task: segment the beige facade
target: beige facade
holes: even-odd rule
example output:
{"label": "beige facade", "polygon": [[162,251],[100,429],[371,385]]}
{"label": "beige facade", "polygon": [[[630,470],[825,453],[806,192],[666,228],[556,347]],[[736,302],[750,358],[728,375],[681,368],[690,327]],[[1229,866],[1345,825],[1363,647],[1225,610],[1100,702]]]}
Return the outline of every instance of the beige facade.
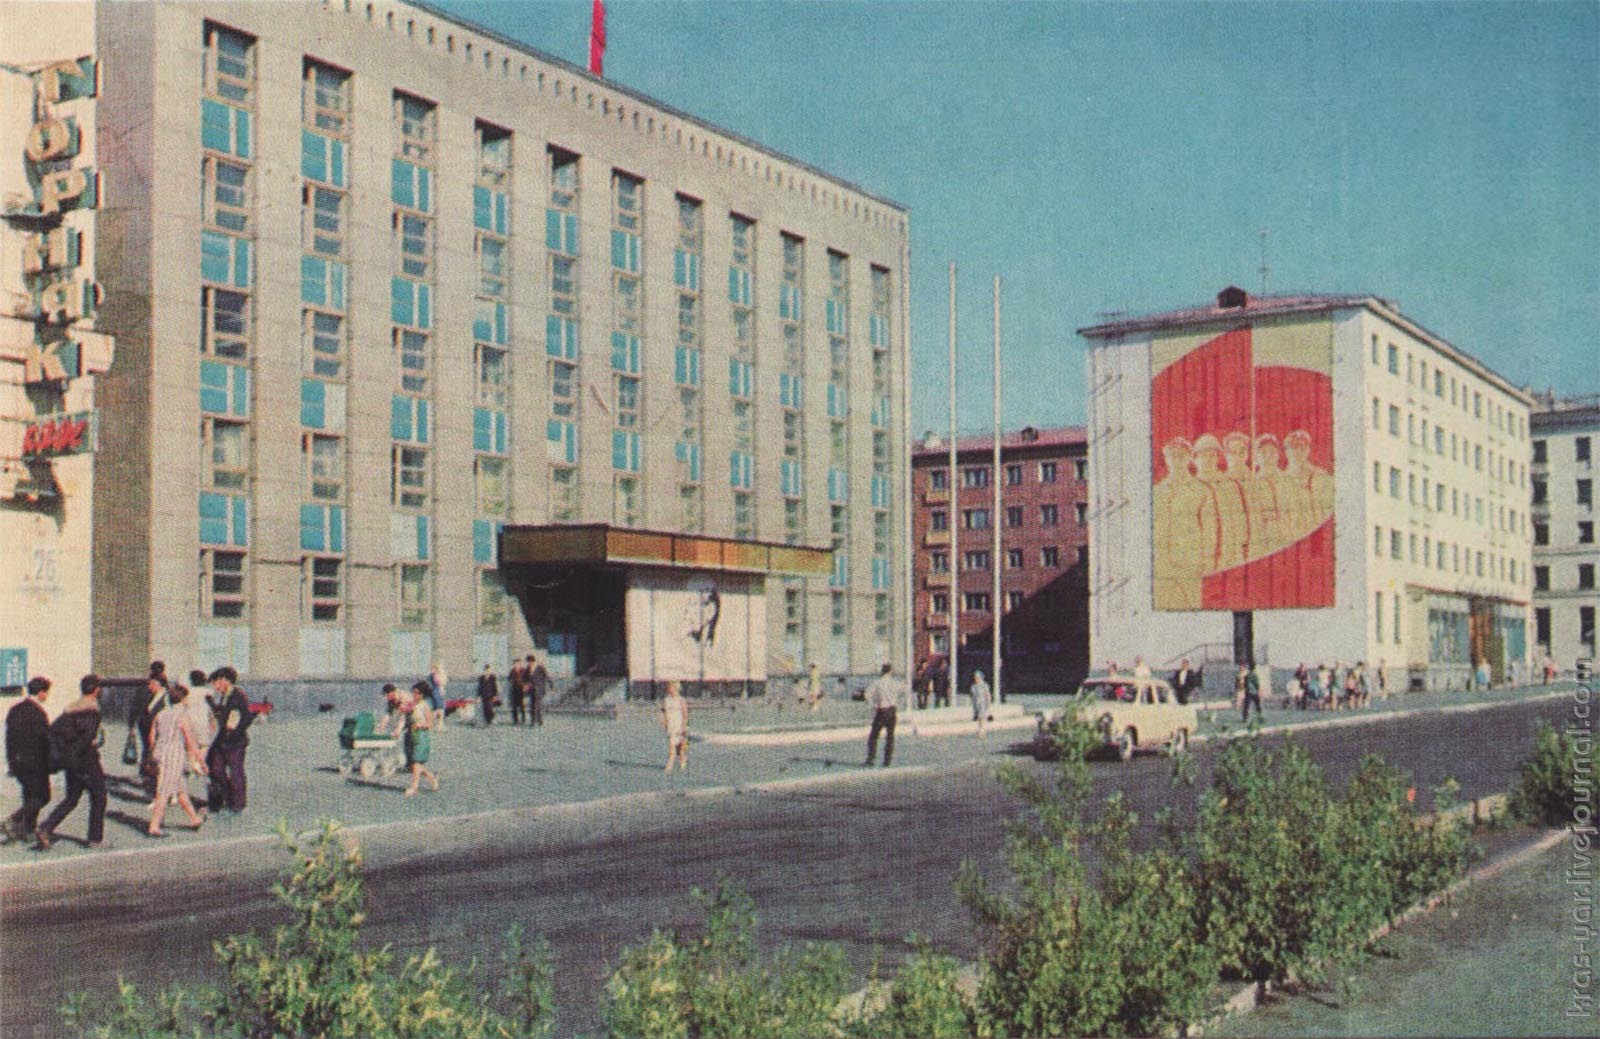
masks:
{"label": "beige facade", "polygon": [[1600,443],[1600,396],[1564,398],[1546,397],[1537,403],[1531,419],[1533,440],[1532,485],[1534,592],[1535,623],[1531,637],[1537,665],[1549,657],[1565,672],[1570,672],[1582,658],[1592,661],[1596,654],[1596,617],[1600,610],[1600,544],[1597,540],[1595,447]]}
{"label": "beige facade", "polygon": [[111,360],[111,342],[97,324],[93,275],[98,214],[94,34],[87,10],[17,2],[0,9],[0,250],[0,649],[10,662],[0,686],[15,687],[30,674],[44,674],[68,689],[91,667],[91,539],[94,496],[95,371]]}
{"label": "beige facade", "polygon": [[[1250,296],[1231,288],[1210,305],[1083,329],[1089,344],[1091,527],[1091,659],[1124,661],[1141,656],[1155,667],[1173,667],[1180,658],[1231,665],[1242,620],[1229,609],[1158,609],[1153,593],[1152,342],[1181,333],[1200,343],[1239,329],[1293,329],[1295,338],[1314,343],[1327,368],[1331,423],[1331,526],[1329,554],[1316,564],[1333,567],[1332,601],[1320,608],[1273,608],[1250,610],[1255,652],[1272,665],[1382,663],[1391,689],[1405,683],[1462,686],[1477,659],[1488,659],[1496,681],[1515,663],[1528,674],[1531,570],[1529,395],[1406,316],[1390,302],[1372,296]],[[1313,422],[1311,400],[1292,425]]]}
{"label": "beige facade", "polygon": [[500,526],[593,523],[840,548],[835,581],[767,582],[768,668],[780,672],[816,657],[832,670],[864,672],[901,649],[895,626],[903,619],[904,405],[908,215],[901,207],[599,78],[430,10],[397,3],[302,5],[160,3],[93,7],[104,76],[100,131],[112,217],[102,224],[99,268],[107,321],[125,345],[105,382],[95,532],[95,665],[132,671],[152,657],[207,667],[231,662],[258,682],[362,679],[419,673],[435,658],[458,677],[548,644],[521,613],[529,592],[493,558]]}

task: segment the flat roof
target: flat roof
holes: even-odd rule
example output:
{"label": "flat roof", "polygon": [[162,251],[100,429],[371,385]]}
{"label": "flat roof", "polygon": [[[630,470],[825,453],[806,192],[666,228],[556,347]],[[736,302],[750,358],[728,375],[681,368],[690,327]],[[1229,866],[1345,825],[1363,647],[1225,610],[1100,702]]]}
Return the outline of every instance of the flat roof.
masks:
{"label": "flat roof", "polygon": [[1536,399],[1529,392],[1517,387],[1472,356],[1403,314],[1396,303],[1372,294],[1325,294],[1297,293],[1259,296],[1245,295],[1243,306],[1222,307],[1216,303],[1171,310],[1154,314],[1123,319],[1077,329],[1077,334],[1089,340],[1113,338],[1131,334],[1200,325],[1224,324],[1285,315],[1319,313],[1358,307],[1365,308],[1405,330],[1531,408]]}
{"label": "flat roof", "polygon": [[736,142],[788,163],[873,201],[909,216],[909,207],[886,197],[869,191],[851,181],[740,134],[672,106],[644,93],[602,76],[596,76],[584,67],[544,52],[524,42],[507,36],[421,0],[396,0],[401,3],[466,29],[595,84],[600,85],[655,108],[676,118],[723,135]]}
{"label": "flat roof", "polygon": [[[1025,449],[1081,446],[1087,443],[1087,429],[1082,426],[1060,427],[1029,427],[1001,433],[1002,453]],[[913,451],[913,458],[933,457],[946,458],[949,451],[949,441],[935,434],[917,441]],[[966,434],[957,438],[957,454],[979,451],[992,451],[993,434]]]}
{"label": "flat roof", "polygon": [[508,525],[502,529],[499,560],[502,565],[556,566],[642,566],[802,577],[821,577],[832,573],[832,549],[612,526],[608,524],[559,524],[555,525]]}

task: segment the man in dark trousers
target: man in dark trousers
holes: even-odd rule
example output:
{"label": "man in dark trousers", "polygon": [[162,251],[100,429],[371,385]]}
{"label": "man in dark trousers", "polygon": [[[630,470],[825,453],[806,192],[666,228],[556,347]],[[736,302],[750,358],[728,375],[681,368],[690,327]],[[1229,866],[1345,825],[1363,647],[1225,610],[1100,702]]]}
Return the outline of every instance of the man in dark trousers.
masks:
{"label": "man in dark trousers", "polygon": [[51,724],[50,740],[55,761],[66,774],[66,794],[36,832],[36,849],[43,851],[52,847],[55,830],[76,807],[85,791],[90,794],[90,814],[86,842],[93,848],[103,841],[107,794],[106,781],[99,753],[101,741],[100,678],[91,672],[80,680],[81,697]]}
{"label": "man in dark trousers", "polygon": [[215,693],[211,703],[217,720],[217,733],[207,754],[207,767],[209,775],[209,804],[212,812],[219,812],[225,807],[234,813],[243,812],[247,802],[245,766],[246,750],[249,744],[248,729],[253,719],[246,696],[237,686],[237,672],[229,665],[212,671],[207,680]]}
{"label": "man in dark trousers", "polygon": [[151,734],[155,717],[169,705],[167,676],[164,661],[157,660],[152,662],[143,688],[135,697],[132,705],[131,724],[137,729],[140,754],[140,780],[147,796],[154,798],[156,786],[156,772],[147,764],[152,752]]}
{"label": "man in dark trousers", "polygon": [[527,665],[520,659],[513,662],[508,673],[507,683],[511,704],[511,722],[513,726],[519,726],[524,722],[527,687]]}
{"label": "man in dark trousers", "polygon": [[942,658],[933,661],[931,678],[934,708],[951,706],[951,687],[948,661]]}
{"label": "man in dark trousers", "polygon": [[869,767],[875,764],[877,742],[881,731],[885,737],[883,766],[890,767],[894,747],[894,737],[899,709],[907,705],[909,694],[903,682],[892,677],[890,664],[884,663],[880,676],[865,691],[865,703],[873,711],[867,746],[867,757],[864,764]]}
{"label": "man in dark trousers", "polygon": [[1172,685],[1179,704],[1188,704],[1200,687],[1201,683],[1201,674],[1198,670],[1191,668],[1189,661],[1185,659],[1180,662],[1180,666],[1173,674]]}
{"label": "man in dark trousers", "polygon": [[494,706],[497,699],[498,689],[497,679],[490,665],[486,664],[483,671],[478,680],[477,691],[484,725],[492,724],[494,713]]}
{"label": "man in dark trousers", "polygon": [[545,667],[530,654],[527,658],[528,672],[528,685],[530,704],[530,722],[533,727],[543,727],[543,705],[548,689],[549,676]]}
{"label": "man in dark trousers", "polygon": [[44,705],[52,688],[49,679],[37,675],[27,682],[27,695],[7,713],[5,728],[5,750],[8,769],[21,787],[22,806],[9,817],[5,825],[6,835],[12,840],[25,840],[34,836],[40,810],[51,798],[50,776],[49,721]]}

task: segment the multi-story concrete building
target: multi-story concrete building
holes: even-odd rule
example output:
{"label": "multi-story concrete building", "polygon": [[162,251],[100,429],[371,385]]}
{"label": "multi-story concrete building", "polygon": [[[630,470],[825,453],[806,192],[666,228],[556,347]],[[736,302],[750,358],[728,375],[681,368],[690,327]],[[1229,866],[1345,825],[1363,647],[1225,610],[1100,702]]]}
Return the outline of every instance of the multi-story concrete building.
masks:
{"label": "multi-story concrete building", "polygon": [[841,179],[512,41],[418,4],[338,2],[318,5],[188,3],[51,5],[48,18],[88,20],[103,73],[96,135],[104,197],[95,266],[107,298],[99,320],[127,343],[101,385],[100,450],[95,459],[93,663],[123,674],[158,656],[178,667],[235,664],[259,687],[421,674],[434,659],[458,677],[531,650],[597,686],[686,678],[745,687],[815,658],[829,671],[864,673],[903,655],[906,517],[905,387],[908,212]]}
{"label": "multi-story concrete building", "polygon": [[1091,622],[1093,657],[1126,661],[1138,655],[1160,668],[1185,656],[1215,662],[1250,659],[1288,668],[1303,660],[1383,663],[1390,684],[1461,685],[1476,662],[1487,660],[1497,681],[1510,661],[1527,663],[1531,562],[1529,395],[1380,298],[1362,295],[1251,296],[1231,287],[1209,305],[1111,322],[1079,330],[1089,343]]}
{"label": "multi-story concrete building", "polygon": [[1596,569],[1600,569],[1600,545],[1596,539],[1595,478],[1594,447],[1600,439],[1600,396],[1593,395],[1559,400],[1552,395],[1538,401],[1531,416],[1532,440],[1531,494],[1533,537],[1535,652],[1539,663],[1552,656],[1560,668],[1571,669],[1579,658],[1594,658],[1596,651],[1596,616],[1600,603]]}
{"label": "multi-story concrete building", "polygon": [[52,675],[69,686],[90,667],[91,545],[97,417],[94,375],[112,362],[112,344],[99,318],[100,291],[94,279],[101,194],[97,174],[98,73],[89,26],[69,23],[50,33],[35,32],[28,17],[37,7],[17,3],[0,16],[0,142],[6,142],[0,160],[0,689],[17,690],[33,672]]}
{"label": "multi-story concrete building", "polygon": [[[929,433],[915,447],[912,459],[916,663],[919,674],[930,660],[949,658],[952,605],[958,609],[960,640],[958,658],[964,692],[974,670],[991,671],[995,607],[1001,611],[1003,687],[1010,691],[1061,691],[1073,688],[1088,669],[1088,500],[1086,437],[1082,427],[1039,429],[1029,427],[1001,437],[1001,514],[993,515],[993,439],[985,436],[962,437],[957,443],[957,475],[950,476],[948,442]],[[993,602],[993,568],[1001,568],[1001,603]],[[994,526],[1000,526],[1000,557],[993,556]]]}

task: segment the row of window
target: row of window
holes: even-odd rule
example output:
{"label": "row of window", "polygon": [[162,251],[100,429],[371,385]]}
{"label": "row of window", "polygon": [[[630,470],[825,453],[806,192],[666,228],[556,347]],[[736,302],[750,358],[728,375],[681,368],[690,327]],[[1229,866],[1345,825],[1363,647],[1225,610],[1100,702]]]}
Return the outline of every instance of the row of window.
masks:
{"label": "row of window", "polygon": [[[1589,464],[1592,460],[1592,449],[1591,436],[1577,436],[1573,438],[1574,456],[1574,462],[1581,464]],[[1540,438],[1532,441],[1532,460],[1534,465],[1543,465],[1548,464],[1548,440]]]}
{"label": "row of window", "polygon": [[[1594,486],[1592,478],[1579,478],[1574,481],[1574,503],[1580,507],[1592,508],[1594,503]],[[1533,506],[1544,506],[1549,504],[1549,480],[1543,476],[1535,476],[1532,481],[1531,492]]]}
{"label": "row of window", "polygon": [[[1591,520],[1578,520],[1575,527],[1575,543],[1587,545],[1595,543],[1595,522]],[[1546,522],[1534,522],[1533,527],[1533,545],[1538,546],[1550,546],[1550,524]]]}
{"label": "row of window", "polygon": [[[1390,497],[1430,511],[1463,519],[1498,530],[1519,533],[1525,532],[1527,515],[1519,510],[1475,496],[1425,476],[1419,477],[1414,473],[1402,474],[1398,468],[1391,466],[1387,468],[1387,490]],[[1385,468],[1380,462],[1373,462],[1373,493],[1383,493]]]}
{"label": "row of window", "polygon": [[[962,487],[966,489],[986,488],[990,486],[992,466],[966,466],[961,468]],[[1056,484],[1059,478],[1059,463],[1055,461],[1042,461],[1036,464],[1037,482],[1043,484]],[[1025,466],[1020,463],[1009,463],[1004,465],[1006,486],[1021,486],[1025,479]],[[935,491],[947,490],[949,485],[948,468],[928,469],[929,489]],[[1072,463],[1075,481],[1087,481],[1087,459],[1074,459]]]}
{"label": "row of window", "polygon": [[[991,567],[991,553],[982,549],[962,552],[962,571],[988,571]],[[1057,568],[1061,566],[1060,546],[1044,546],[1039,549],[1039,566],[1046,568]],[[930,573],[948,573],[950,556],[947,551],[935,550],[928,554],[928,565]],[[1025,549],[1011,548],[1004,551],[1006,568],[1014,570],[1027,566]],[[1087,563],[1087,548],[1079,545],[1076,549],[1076,562]]]}
{"label": "row of window", "polygon": [[[989,508],[972,508],[961,510],[962,530],[985,530],[990,528],[992,515]],[[1038,505],[1039,525],[1045,527],[1059,526],[1061,521],[1060,506],[1054,502]],[[1023,527],[1026,522],[1026,510],[1024,506],[1007,506],[1005,510],[1005,528]],[[945,532],[948,528],[948,512],[943,509],[934,509],[929,512],[930,531]],[[1082,502],[1073,504],[1075,522],[1081,526],[1087,522],[1087,504]]]}
{"label": "row of window", "polygon": [[1491,551],[1476,550],[1464,545],[1435,539],[1431,536],[1374,526],[1373,553],[1378,558],[1387,558],[1441,571],[1513,583],[1528,576],[1519,568],[1517,559]]}
{"label": "row of window", "polygon": [[[1596,589],[1595,577],[1596,567],[1591,563],[1579,563],[1576,568],[1575,590],[1587,591]],[[1546,565],[1534,565],[1534,591],[1551,591],[1551,567]]]}
{"label": "row of window", "polygon": [[[1593,657],[1596,653],[1596,607],[1590,605],[1578,606],[1575,612],[1578,636],[1577,641],[1580,654]],[[1535,645],[1548,654],[1552,646],[1552,608],[1547,606],[1534,608],[1535,628]]]}
{"label": "row of window", "polygon": [[[1436,364],[1431,367],[1426,357],[1419,357],[1406,350],[1404,357],[1404,374],[1407,384],[1426,392],[1430,390],[1440,400],[1448,399],[1452,407],[1459,406],[1464,413],[1470,413],[1475,419],[1484,419],[1487,404],[1488,417],[1492,426],[1517,439],[1527,439],[1526,419],[1517,412],[1477,390],[1469,390],[1464,381],[1458,384],[1457,377]],[[1370,362],[1375,366],[1383,364],[1389,373],[1398,377],[1401,373],[1401,351],[1395,343],[1380,344],[1379,336],[1373,335],[1371,339]]]}
{"label": "row of window", "polygon": [[[1430,424],[1427,418],[1420,419],[1408,410],[1405,414],[1405,430],[1402,435],[1400,406],[1389,404],[1387,408],[1387,431],[1393,437],[1404,436],[1409,444],[1432,452],[1442,458],[1448,454],[1450,461],[1469,466],[1479,473],[1487,472],[1490,478],[1514,486],[1525,486],[1528,478],[1527,467],[1480,443],[1473,443],[1453,431],[1447,432],[1440,423]],[[1377,396],[1371,400],[1373,430],[1382,429],[1384,406]]]}

